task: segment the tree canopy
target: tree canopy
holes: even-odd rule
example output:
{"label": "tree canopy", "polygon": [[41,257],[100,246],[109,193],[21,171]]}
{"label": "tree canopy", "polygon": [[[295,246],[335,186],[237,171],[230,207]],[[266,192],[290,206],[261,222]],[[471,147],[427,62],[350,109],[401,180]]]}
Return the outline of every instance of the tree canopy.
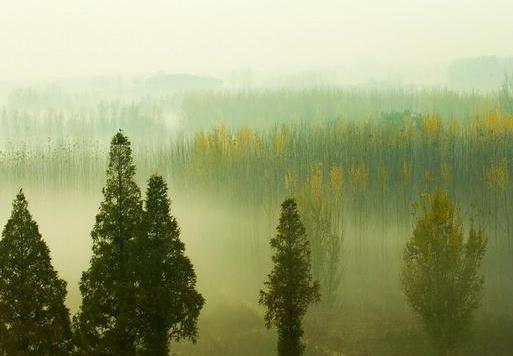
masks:
{"label": "tree canopy", "polygon": [[401,277],[405,294],[414,311],[419,314],[437,350],[443,355],[456,344],[470,328],[473,314],[479,305],[484,279],[479,273],[480,264],[485,252],[487,241],[482,230],[476,230],[472,225],[465,242],[462,225],[459,219],[457,208],[445,192],[437,191],[433,194],[425,196],[422,203],[421,212],[412,236],[407,243],[404,253],[404,263]]}
{"label": "tree canopy", "polygon": [[140,190],[135,181],[135,167],[128,138],[120,131],[113,137],[110,147],[106,186],[103,190],[104,199],[101,204],[91,235],[93,242],[93,254],[89,269],[83,273],[80,285],[83,301],[79,313],[75,319],[77,334],[77,343],[81,352],[111,355],[130,355],[135,353],[135,329],[137,324],[134,305],[134,285],[129,258],[130,245],[142,231],[142,203]]}
{"label": "tree canopy", "polygon": [[28,209],[28,203],[21,189],[14,201],[11,215],[2,233],[2,238],[0,242],[0,355],[68,355],[72,348],[69,312],[64,303],[66,295],[66,282],[59,278],[51,263],[49,250],[39,231],[38,225],[33,219]]}
{"label": "tree canopy", "polygon": [[294,199],[287,199],[281,204],[281,215],[276,237],[272,238],[270,244],[274,252],[272,259],[273,268],[265,284],[265,290],[261,290],[259,302],[266,308],[265,321],[267,327],[276,326],[278,330],[278,355],[301,355],[304,351],[305,347],[301,340],[303,334],[302,319],[306,312],[309,305],[320,300],[319,283],[312,281],[310,250],[309,242]]}
{"label": "tree canopy", "polygon": [[185,245],[180,239],[180,230],[176,219],[171,215],[167,184],[161,176],[155,175],[149,179],[145,204],[144,221],[145,233],[133,244],[134,268],[137,288],[136,297],[139,330],[138,353],[146,355],[169,355],[169,341],[187,338],[195,341],[197,334],[197,320],[204,303],[204,298],[195,290],[196,278],[193,266],[189,258],[184,255]]}

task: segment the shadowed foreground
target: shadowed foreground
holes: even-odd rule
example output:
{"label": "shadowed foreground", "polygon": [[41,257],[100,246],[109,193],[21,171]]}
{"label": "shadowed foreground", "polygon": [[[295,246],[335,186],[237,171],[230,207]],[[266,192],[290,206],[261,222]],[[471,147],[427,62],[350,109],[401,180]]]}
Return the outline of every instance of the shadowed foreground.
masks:
{"label": "shadowed foreground", "polygon": [[[305,355],[316,356],[327,355],[331,356],[348,355],[360,356],[375,355],[381,356],[396,355],[409,355],[426,356],[433,355],[429,341],[423,333],[421,326],[412,316],[406,306],[404,310],[395,309],[339,307],[331,314],[313,310],[306,318],[304,323],[306,348]],[[263,329],[262,311],[255,305],[248,303],[230,304],[207,306],[200,318],[199,327],[201,336],[196,344],[182,343],[172,345],[173,355],[246,355],[250,356],[265,355],[275,355],[276,340],[275,331]],[[488,318],[477,316],[473,336],[468,342],[454,352],[454,356],[479,355],[510,355],[513,348],[513,340],[511,336],[513,321],[499,318]]]}

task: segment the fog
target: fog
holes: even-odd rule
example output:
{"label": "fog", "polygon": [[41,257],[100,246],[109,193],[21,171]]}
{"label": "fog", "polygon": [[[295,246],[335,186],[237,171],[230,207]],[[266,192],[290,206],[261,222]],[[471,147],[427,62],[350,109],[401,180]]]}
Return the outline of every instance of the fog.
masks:
{"label": "fog", "polygon": [[[12,201],[22,187],[29,202],[29,208],[50,250],[53,266],[67,283],[66,305],[75,316],[83,300],[78,286],[82,273],[90,266],[92,251],[91,231],[103,197],[110,139],[121,128],[131,141],[137,181],[144,199],[148,177],[156,172],[168,181],[172,212],[197,275],[197,288],[207,301],[200,315],[198,343],[172,343],[172,351],[180,355],[272,355],[276,353],[276,329],[266,330],[257,295],[272,267],[270,240],[276,233],[282,200],[295,196],[316,258],[312,265],[323,289],[321,303],[311,307],[304,320],[306,355],[432,355],[434,351],[421,320],[407,302],[400,276],[406,244],[414,232],[421,197],[438,189],[444,190],[457,206],[465,234],[474,223],[484,230],[489,244],[480,270],[485,282],[470,334],[456,347],[454,355],[510,355],[513,349],[513,160],[513,1],[501,0],[389,0],[248,1],[90,0],[3,0],[0,5],[0,229],[10,216]],[[327,281],[333,275],[340,276],[340,283],[325,294]],[[332,271],[323,270],[328,255],[334,259]]]}
{"label": "fog", "polygon": [[441,0],[429,1],[414,0],[370,1],[323,0],[319,1],[238,1],[232,0],[208,1],[120,0],[108,1],[52,0],[44,2],[33,0],[4,0],[0,13],[0,80],[44,80],[60,78],[108,75],[135,75],[161,71],[223,76],[234,70],[247,68],[274,73],[327,69],[337,69],[344,81],[358,82],[383,74],[411,76],[415,69],[424,68],[428,73],[457,58],[487,55],[512,56],[511,42],[513,24],[509,15],[513,10],[513,4],[508,0],[445,1]]}

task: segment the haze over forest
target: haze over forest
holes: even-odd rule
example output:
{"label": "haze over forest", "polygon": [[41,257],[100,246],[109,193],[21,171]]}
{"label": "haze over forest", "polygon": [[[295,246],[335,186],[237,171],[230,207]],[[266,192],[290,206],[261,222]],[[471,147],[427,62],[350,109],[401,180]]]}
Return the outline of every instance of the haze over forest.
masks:
{"label": "haze over forest", "polygon": [[[87,339],[87,313],[99,305],[109,310],[108,298],[86,299],[96,291],[110,288],[106,280],[88,281],[102,240],[116,252],[122,251],[120,239],[141,249],[129,263],[139,267],[119,274],[138,288],[131,293],[147,301],[156,296],[139,287],[146,284],[144,263],[152,259],[145,239],[158,233],[150,229],[152,216],[162,218],[168,235],[163,248],[174,248],[188,281],[182,285],[191,294],[186,326],[175,330],[184,340],[163,337],[173,355],[285,355],[278,325],[266,325],[272,310],[281,265],[271,258],[279,255],[280,238],[295,243],[297,270],[303,271],[304,315],[300,313],[305,355],[510,355],[513,351],[513,14],[513,2],[505,0],[448,1],[392,0],[247,1],[81,0],[4,0],[0,6],[0,226],[9,225],[0,239],[0,278],[13,269],[5,261],[13,256],[20,226],[33,226],[27,217],[25,201],[47,246],[53,267],[66,283],[64,302],[71,316],[63,354],[100,354],[99,343],[113,354],[141,354],[139,340],[130,351]],[[128,214],[135,222],[120,235],[102,229],[113,213]],[[0,316],[0,356],[10,355],[7,336],[15,323],[4,319]],[[0,279],[0,312],[7,310],[5,300],[11,278]],[[124,182],[127,196],[112,198],[115,177]],[[439,274],[423,279],[421,262]],[[129,325],[139,337],[145,324],[137,320]],[[417,303],[430,299],[431,316]],[[169,187],[170,211],[166,210],[164,187]],[[186,245],[182,256],[179,251],[178,238]]]}

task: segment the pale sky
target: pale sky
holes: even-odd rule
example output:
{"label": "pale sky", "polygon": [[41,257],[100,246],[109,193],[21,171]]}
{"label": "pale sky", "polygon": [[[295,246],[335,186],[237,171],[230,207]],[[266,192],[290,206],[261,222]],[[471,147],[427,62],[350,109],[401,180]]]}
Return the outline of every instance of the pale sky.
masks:
{"label": "pale sky", "polygon": [[159,70],[214,75],[234,69],[249,68],[292,71],[297,70],[326,69],[365,63],[396,67],[422,65],[447,61],[460,57],[487,55],[513,56],[513,0],[507,0],[357,0],[353,1],[339,0],[294,1],[272,0],[182,0],[0,0],[0,80],[33,79],[75,76],[133,74],[154,72]]}

